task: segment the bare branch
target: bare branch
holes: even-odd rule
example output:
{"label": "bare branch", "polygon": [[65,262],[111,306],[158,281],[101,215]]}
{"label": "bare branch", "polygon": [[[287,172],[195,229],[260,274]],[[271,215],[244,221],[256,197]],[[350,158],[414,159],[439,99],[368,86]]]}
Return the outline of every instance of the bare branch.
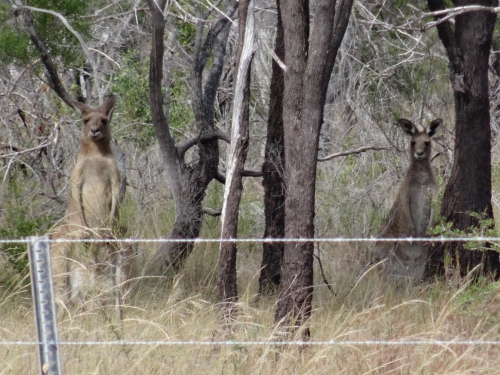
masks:
{"label": "bare branch", "polygon": [[337,294],[332,288],[330,283],[326,277],[323,266],[320,256],[319,245],[317,249],[317,254],[315,253],[313,253],[314,257],[317,259],[320,269],[320,270],[323,280],[324,283],[333,295],[335,298],[337,295]]}
{"label": "bare branch", "polygon": [[234,2],[227,10],[227,14],[224,14],[209,30],[208,32],[200,54],[200,66],[204,67],[211,56],[210,53],[219,35],[224,29],[237,9],[239,2]]}
{"label": "bare branch", "polygon": [[224,185],[226,182],[226,178],[223,174],[219,173],[217,173],[216,177],[215,175],[215,180],[216,180],[222,184]]}
{"label": "bare branch", "polygon": [[[477,11],[487,11],[493,13],[500,13],[500,7],[490,7],[478,5],[461,6],[452,8],[447,8],[445,9],[443,4],[443,9],[435,10],[430,12],[422,13],[417,17],[408,17],[402,25],[392,25],[374,18],[369,21],[361,21],[361,22],[385,28],[386,30],[403,32],[407,31],[414,32],[424,32],[432,28],[440,25],[460,15]],[[414,27],[415,23],[422,23],[423,19],[434,16],[436,20],[427,23],[418,27]]]}
{"label": "bare branch", "polygon": [[[135,8],[125,12],[113,14],[94,20],[95,23],[99,23],[112,19],[118,19],[121,17],[131,14],[143,11],[145,11],[149,10],[149,9],[145,7],[141,7],[139,8]],[[93,18],[97,16],[97,14],[92,14],[94,15],[84,16],[81,18]],[[167,12],[170,15],[176,16],[172,14]],[[176,17],[180,18],[179,16]]]}
{"label": "bare branch", "polygon": [[204,207],[202,209],[202,214],[204,214],[216,217],[220,216],[222,212],[222,208],[216,209]]}
{"label": "bare branch", "polygon": [[266,49],[278,66],[284,71],[286,71],[286,64],[280,58],[276,53],[268,44],[264,39],[262,42],[266,48]]}
{"label": "bare branch", "polygon": [[215,4],[211,4],[210,1],[207,0],[207,2],[210,6],[210,7],[209,11],[206,14],[205,13],[203,18],[208,19],[209,16],[215,11],[222,15],[222,16],[227,18],[229,22],[230,22],[234,25],[235,25],[234,21],[231,18],[231,16],[227,15],[217,7],[222,3],[222,0],[218,0]]}
{"label": "bare branch", "polygon": [[242,172],[242,176],[245,177],[263,177],[263,172],[261,171],[243,170]]}
{"label": "bare branch", "polygon": [[437,158],[442,155],[442,152],[440,152],[436,153],[433,157],[432,155],[431,162],[435,160]]}
{"label": "bare branch", "polygon": [[46,141],[36,147],[28,149],[23,149],[19,147],[7,145],[5,144],[0,144],[0,149],[9,149],[15,152],[9,153],[11,154],[0,155],[0,159],[5,158],[9,158],[28,153],[36,151],[45,148],[51,144],[53,142],[48,142]]}
{"label": "bare branch", "polygon": [[348,156],[353,154],[357,154],[368,151],[373,150],[389,150],[389,149],[385,147],[369,146],[364,146],[366,147],[362,147],[352,150],[350,150],[333,154],[331,154],[325,157],[320,158],[316,159],[320,162],[327,161],[331,159],[344,156]]}
{"label": "bare branch", "polygon": [[429,29],[447,21],[452,18],[455,18],[456,16],[476,11],[488,11],[494,13],[500,13],[500,7],[489,7],[477,5],[470,5],[466,6],[462,6],[430,12],[422,14],[421,19],[428,17],[442,17],[437,20],[430,22],[421,27],[421,31],[423,32]]}
{"label": "bare branch", "polygon": [[204,140],[217,139],[222,140],[230,144],[230,139],[229,135],[221,131],[213,131],[189,140],[177,146],[177,151],[180,158],[184,157],[185,153],[192,147],[198,144],[198,142]]}
{"label": "bare branch", "polygon": [[[263,173],[262,171],[244,170],[242,172],[242,176],[245,177],[254,177],[256,178],[263,177]],[[223,174],[219,173],[218,173],[215,179],[222,184],[225,184],[226,182],[226,178]]]}

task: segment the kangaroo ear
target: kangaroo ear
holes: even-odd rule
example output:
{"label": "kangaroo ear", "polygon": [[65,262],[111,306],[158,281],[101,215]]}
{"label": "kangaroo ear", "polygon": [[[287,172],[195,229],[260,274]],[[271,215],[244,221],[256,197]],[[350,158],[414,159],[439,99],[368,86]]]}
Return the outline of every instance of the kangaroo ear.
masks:
{"label": "kangaroo ear", "polygon": [[98,111],[105,114],[108,118],[108,122],[110,122],[114,109],[114,107],[116,103],[116,98],[114,95],[110,95],[107,100],[107,101],[102,104],[98,109]]}
{"label": "kangaroo ear", "polygon": [[432,138],[438,131],[443,123],[443,120],[439,118],[432,121],[426,129],[428,136]]}
{"label": "kangaroo ear", "polygon": [[82,115],[84,115],[92,111],[92,108],[83,103],[80,102],[75,100],[72,100],[72,103],[76,109],[78,109]]}
{"label": "kangaroo ear", "polygon": [[403,119],[399,119],[399,124],[403,131],[408,135],[413,136],[416,132],[417,134],[417,129],[413,123],[409,120],[405,119],[401,118]]}

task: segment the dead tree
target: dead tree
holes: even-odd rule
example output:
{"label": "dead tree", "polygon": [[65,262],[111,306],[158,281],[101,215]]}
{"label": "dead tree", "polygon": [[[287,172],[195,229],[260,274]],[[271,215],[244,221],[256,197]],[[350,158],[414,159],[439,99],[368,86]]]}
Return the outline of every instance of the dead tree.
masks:
{"label": "dead tree", "polygon": [[[203,213],[209,211],[203,209],[202,204],[208,186],[211,181],[218,178],[219,152],[218,140],[229,141],[229,137],[214,128],[214,104],[225,60],[227,41],[231,24],[230,20],[239,4],[234,0],[227,0],[224,13],[210,28],[205,35],[205,28],[208,19],[216,9],[212,8],[204,12],[198,9],[194,51],[191,57],[191,79],[193,108],[198,136],[177,146],[169,130],[168,111],[164,104],[169,101],[162,94],[163,75],[165,18],[163,12],[165,8],[166,0],[155,1],[148,0],[152,23],[152,46],[150,58],[149,86],[151,114],[168,180],[175,204],[175,222],[168,237],[172,239],[185,239],[187,242],[169,242],[162,244],[152,258],[145,272],[149,275],[164,275],[170,269],[177,272],[193,248],[193,242],[188,240],[198,237],[201,229]],[[186,152],[197,145],[197,154],[196,161],[189,164],[184,159]],[[208,69],[208,61],[212,63]]]}
{"label": "dead tree", "polygon": [[[254,0],[241,0],[239,8],[239,35],[237,59],[237,71],[236,75],[232,124],[231,146],[228,158],[228,166],[224,196],[224,204],[222,212],[222,224],[221,239],[231,239],[237,237],[239,205],[243,189],[242,180],[249,142],[249,118],[250,78],[251,64],[254,52],[253,42],[254,38]],[[238,298],[237,293],[236,266],[237,247],[235,242],[220,242],[218,285],[221,316],[228,319],[234,318],[234,305]]]}

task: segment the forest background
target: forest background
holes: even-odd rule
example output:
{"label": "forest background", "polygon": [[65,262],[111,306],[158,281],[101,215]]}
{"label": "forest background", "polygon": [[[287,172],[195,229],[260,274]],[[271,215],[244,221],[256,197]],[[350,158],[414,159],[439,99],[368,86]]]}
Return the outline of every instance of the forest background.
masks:
{"label": "forest background", "polygon": [[[445,127],[435,142],[433,165],[442,190],[450,175],[453,161],[454,103],[446,53],[434,27],[423,32],[420,27],[434,19],[423,16],[428,10],[425,3],[356,1],[329,84],[321,133],[316,185],[315,235],[319,238],[366,238],[374,235],[390,207],[408,164],[408,140],[395,125],[402,116],[424,126],[436,117],[443,117]],[[49,47],[64,86],[69,95],[97,106],[111,92],[120,98],[112,119],[113,135],[124,155],[128,181],[121,209],[121,219],[127,225],[129,238],[165,238],[174,227],[175,209],[150,111],[148,78],[152,31],[149,8],[142,1],[30,1],[31,7],[59,12],[85,41],[87,51],[56,15],[33,10],[38,32]],[[79,145],[80,117],[49,87],[39,53],[31,43],[15,2],[0,4],[0,153],[0,238],[9,240],[47,232],[63,217],[68,197],[68,179]],[[480,277],[471,287],[470,280],[452,272],[440,281],[403,291],[372,283],[369,277],[355,283],[370,258],[368,243],[319,243],[315,248],[315,292],[310,326],[313,340],[419,339],[434,340],[498,339],[498,285]],[[293,348],[277,357],[273,346],[234,346],[214,350],[184,346],[173,348],[112,348],[114,356],[101,347],[78,347],[62,352],[68,372],[88,373],[154,373],[158,371],[214,373],[257,373],[265,371],[308,373],[386,373],[393,372],[465,373],[477,370],[492,374],[500,361],[494,347],[466,346],[423,347],[417,346],[317,347],[305,354]],[[217,328],[217,270],[219,244],[206,243],[197,245],[173,278],[127,300],[124,338],[198,340],[208,340]],[[242,238],[262,238],[265,229],[262,179],[258,175],[264,161],[277,8],[272,1],[256,2],[255,49],[251,72],[249,146],[245,170],[256,172],[243,179],[243,193],[239,211],[238,236]],[[210,9],[209,3],[183,1],[167,3],[164,69],[166,79],[162,89],[170,94],[168,124],[177,145],[199,136],[194,111],[192,64],[200,9]],[[238,244],[237,268],[239,304],[238,325],[233,337],[243,340],[260,340],[274,336],[273,314],[276,295],[258,294],[263,249],[259,242]],[[0,335],[3,340],[18,340],[35,336],[26,277],[25,246],[1,243],[1,308],[7,322]],[[213,121],[217,130],[230,135],[234,76],[238,31],[235,24],[228,31],[227,55],[214,101]],[[103,311],[75,315],[61,324],[62,336],[69,340],[117,338],[116,323]],[[498,110],[496,53],[492,53],[490,79],[493,190],[492,203],[495,211],[499,206]],[[5,350],[6,363],[0,373],[32,373],[36,367],[35,354],[21,347]],[[213,215],[222,204],[224,187],[216,180],[210,181],[202,205]],[[204,214],[200,238],[220,238],[220,217]],[[158,251],[158,243],[138,243],[143,265]],[[227,143],[220,141],[219,173],[225,174]],[[196,146],[186,151],[187,164],[197,164]],[[212,26],[221,14],[213,11],[206,23]],[[500,43],[496,24],[492,51]],[[327,156],[345,151],[348,155]]]}

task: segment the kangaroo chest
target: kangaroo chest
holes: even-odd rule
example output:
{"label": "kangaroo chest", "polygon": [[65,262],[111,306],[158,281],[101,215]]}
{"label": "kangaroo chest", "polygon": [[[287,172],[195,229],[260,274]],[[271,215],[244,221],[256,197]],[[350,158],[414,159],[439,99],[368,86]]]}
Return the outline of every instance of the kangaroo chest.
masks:
{"label": "kangaroo chest", "polygon": [[415,236],[424,236],[430,223],[432,207],[432,202],[433,192],[435,188],[435,183],[432,175],[425,173],[416,174],[416,175],[409,185],[409,211],[415,231]]}
{"label": "kangaroo chest", "polygon": [[109,220],[116,213],[111,213],[112,203],[113,199],[117,199],[117,197],[113,197],[113,184],[117,184],[119,179],[119,175],[116,167],[112,160],[105,158],[97,157],[88,158],[82,163],[79,176],[80,182],[80,189],[82,209],[87,223],[90,227],[105,227],[109,226]]}

